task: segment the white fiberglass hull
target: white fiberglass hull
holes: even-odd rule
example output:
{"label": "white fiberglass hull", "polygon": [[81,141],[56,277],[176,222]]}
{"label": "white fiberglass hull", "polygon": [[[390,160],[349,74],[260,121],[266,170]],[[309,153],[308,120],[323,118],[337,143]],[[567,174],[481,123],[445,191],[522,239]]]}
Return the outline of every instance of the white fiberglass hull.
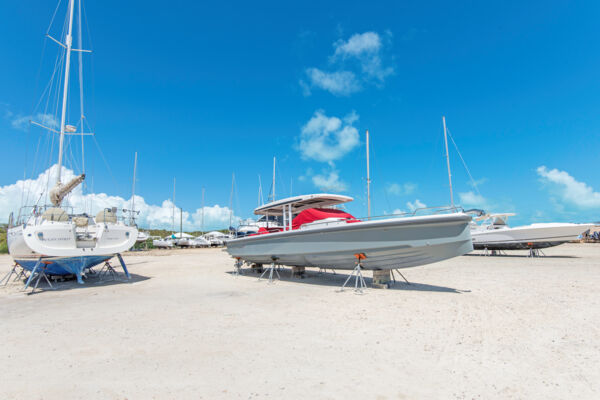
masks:
{"label": "white fiberglass hull", "polygon": [[474,228],[471,232],[473,240],[474,249],[506,250],[538,248],[543,248],[555,246],[572,240],[576,240],[582,233],[594,226],[590,224],[550,223],[542,223],[529,225],[511,228],[512,227],[504,227],[496,229],[488,229],[481,227]]}
{"label": "white fiberglass hull", "polygon": [[228,253],[250,263],[267,264],[272,262],[273,257],[277,258],[276,263],[293,266],[320,267],[335,269],[353,269],[356,265],[355,253],[364,253],[366,258],[362,263],[363,268],[375,270],[403,268],[427,264],[462,255],[473,250],[469,226],[472,217],[462,213],[453,214],[415,217],[333,224],[319,228],[303,229],[266,234],[228,240],[226,244]]}
{"label": "white fiberglass hull", "polygon": [[137,239],[137,228],[118,224],[97,224],[90,227],[88,231],[94,234],[83,235],[74,224],[65,222],[52,222],[46,221],[39,224],[21,225],[8,229],[7,239],[9,252],[14,261],[30,271],[40,259],[49,273],[59,275],[74,274],[80,277],[84,269],[97,264],[131,248]]}

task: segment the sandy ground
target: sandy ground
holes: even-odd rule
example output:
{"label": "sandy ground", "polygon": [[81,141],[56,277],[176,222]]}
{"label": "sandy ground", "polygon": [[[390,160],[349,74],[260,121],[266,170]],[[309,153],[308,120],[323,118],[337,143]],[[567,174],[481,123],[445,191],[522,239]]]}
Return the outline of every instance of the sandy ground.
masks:
{"label": "sandy ground", "polygon": [[[282,280],[270,285],[250,272],[240,277],[231,276],[232,260],[220,248],[131,254],[125,257],[133,277],[131,283],[93,281],[82,287],[72,282],[61,284],[61,289],[28,295],[20,291],[22,284],[15,283],[0,289],[0,399],[39,399],[98,398],[107,399],[258,398],[479,399],[533,399],[600,399],[600,245],[568,245],[545,250],[548,257],[532,260],[519,251],[504,257],[464,256],[436,264],[403,270],[411,285],[398,283],[392,290],[371,289],[364,295],[337,291],[346,276],[311,272],[306,279],[289,279],[289,269],[284,270]],[[0,258],[0,277],[11,267],[8,255]]]}

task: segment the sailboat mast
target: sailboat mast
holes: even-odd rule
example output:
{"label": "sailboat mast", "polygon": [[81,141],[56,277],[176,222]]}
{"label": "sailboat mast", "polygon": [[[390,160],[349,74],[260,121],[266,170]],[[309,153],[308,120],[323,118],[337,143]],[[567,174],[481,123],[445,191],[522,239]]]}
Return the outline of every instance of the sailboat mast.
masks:
{"label": "sailboat mast", "polygon": [[59,147],[58,168],[57,183],[61,183],[61,175],[62,163],[64,140],[66,117],[67,105],[68,89],[70,65],[70,60],[72,44],[73,13],[74,9],[74,0],[70,0],[68,5],[69,9],[69,17],[68,31],[65,40],[65,44],[66,48],[65,52],[66,56],[65,65],[65,72],[63,92],[62,107],[60,131]]}
{"label": "sailboat mast", "polygon": [[367,172],[367,194],[368,216],[369,220],[371,216],[371,207],[370,186],[371,181],[370,178],[370,169],[369,148],[369,130],[366,130],[366,150]]}
{"label": "sailboat mast", "polygon": [[273,160],[273,176],[272,189],[273,187],[272,194],[272,201],[275,201],[275,192],[276,174],[276,158],[274,155]]}
{"label": "sailboat mast", "polygon": [[261,177],[259,173],[258,178],[259,182],[258,199],[258,203],[257,207],[265,203],[264,202],[262,198],[263,196],[262,192],[262,188]]}
{"label": "sailboat mast", "polygon": [[444,136],[446,154],[448,175],[449,185],[451,203],[451,207],[454,208],[453,190],[452,185],[451,172],[450,165],[448,148],[447,133],[446,123],[445,116],[442,117],[443,122]]}
{"label": "sailboat mast", "polygon": [[136,179],[137,159],[137,152],[135,152],[134,161],[133,177],[132,188],[132,198],[131,202],[130,221],[130,225],[133,225],[134,221],[135,201],[135,185]]}
{"label": "sailboat mast", "polygon": [[233,226],[232,225],[232,221],[233,209],[232,210],[233,204],[233,200],[234,186],[235,176],[233,172],[232,175],[232,181],[230,197],[230,210],[229,227]]}
{"label": "sailboat mast", "polygon": [[[82,173],[85,173],[85,162],[84,139],[84,123],[85,115],[84,111],[83,86],[83,52],[79,50],[78,55],[79,83],[80,101],[80,122],[81,142],[82,164]],[[82,21],[81,0],[79,0],[77,4],[78,4],[78,43],[79,49],[83,49],[82,32]]]}
{"label": "sailboat mast", "polygon": [[204,209],[205,205],[204,203],[205,189],[203,186],[202,191],[202,205],[201,222],[201,230],[203,234],[204,232]]}
{"label": "sailboat mast", "polygon": [[176,179],[174,176],[173,191],[173,200],[172,219],[172,232],[174,232],[175,211],[175,191],[176,183]]}

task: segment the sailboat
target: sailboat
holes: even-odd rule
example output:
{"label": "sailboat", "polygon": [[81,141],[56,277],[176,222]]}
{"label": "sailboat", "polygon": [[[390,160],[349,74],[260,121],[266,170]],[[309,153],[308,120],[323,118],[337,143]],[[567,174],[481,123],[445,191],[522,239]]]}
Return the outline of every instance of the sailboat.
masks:
{"label": "sailboat", "polygon": [[[63,156],[65,152],[65,135],[84,135],[82,122],[82,132],[77,134],[77,127],[67,124],[68,93],[72,52],[85,52],[86,50],[73,48],[73,26],[75,2],[78,4],[79,27],[81,27],[81,0],[68,0],[65,37],[60,40],[47,36],[64,49],[64,53],[58,63],[64,70],[64,78],[62,82],[62,108],[60,118],[60,132],[35,122],[35,124],[59,136],[59,140],[57,177],[54,187],[47,192],[51,204],[27,206],[22,207],[16,219],[10,216],[7,237],[9,252],[15,263],[32,272],[30,278],[42,272],[48,275],[75,275],[79,283],[83,283],[82,277],[85,270],[117,256],[127,275],[129,275],[120,253],[131,248],[138,237],[137,227],[127,225],[118,219],[116,206],[99,211],[95,217],[90,216],[85,213],[74,214],[71,208],[63,204],[70,192],[83,182],[86,176],[82,174],[64,183],[62,179]],[[83,121],[83,106],[81,112]]]}
{"label": "sailboat", "polygon": [[[592,228],[594,224],[556,223],[539,223],[514,227],[508,226],[508,218],[517,214],[511,213],[487,213],[483,210],[466,210],[466,212],[474,216],[471,225],[471,233],[474,249],[487,251],[529,249],[532,256],[539,256],[539,249],[556,246],[576,239],[583,233]],[[447,129],[445,117],[442,117],[450,193],[451,202],[454,206],[451,172],[448,149]]]}

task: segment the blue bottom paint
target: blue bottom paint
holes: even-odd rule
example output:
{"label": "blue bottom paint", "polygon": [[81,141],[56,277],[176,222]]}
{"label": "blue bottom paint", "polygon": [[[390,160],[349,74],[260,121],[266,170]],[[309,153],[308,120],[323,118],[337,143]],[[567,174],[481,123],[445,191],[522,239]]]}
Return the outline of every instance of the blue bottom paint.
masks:
{"label": "blue bottom paint", "polygon": [[[112,258],[112,256],[102,255],[104,256],[88,256],[72,257],[56,258],[54,257],[42,258],[42,262],[41,266],[45,268],[45,273],[48,275],[75,275],[79,277],[85,269],[92,267]],[[18,259],[14,261],[28,271],[32,271],[37,263],[38,259]]]}

